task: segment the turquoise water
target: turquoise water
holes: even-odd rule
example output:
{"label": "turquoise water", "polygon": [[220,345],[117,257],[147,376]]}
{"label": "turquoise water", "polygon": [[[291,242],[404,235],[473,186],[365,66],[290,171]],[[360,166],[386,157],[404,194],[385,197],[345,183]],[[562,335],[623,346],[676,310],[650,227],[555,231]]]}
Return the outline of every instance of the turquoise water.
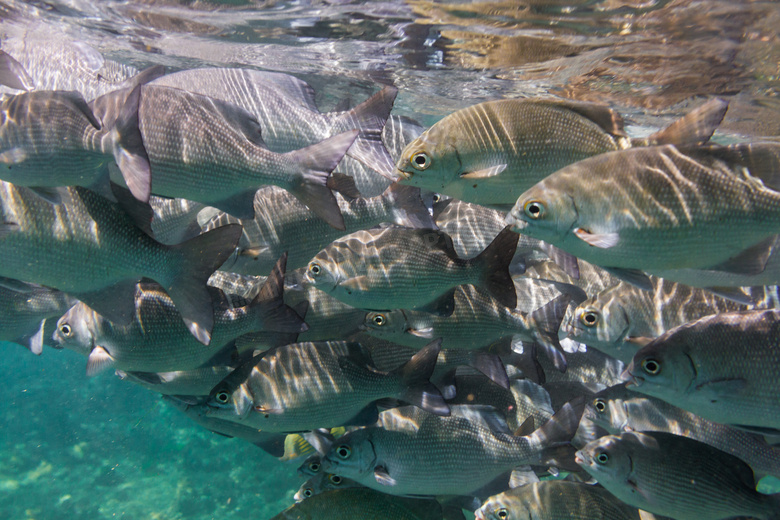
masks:
{"label": "turquoise water", "polygon": [[[392,114],[411,116],[427,127],[455,110],[489,99],[552,94],[577,100],[605,102],[625,116],[629,133],[643,136],[683,114],[702,97],[723,96],[732,104],[717,137],[724,142],[780,135],[780,4],[773,2],[618,0],[499,2],[350,1],[226,2],[160,0],[91,2],[74,0],[16,2],[0,0],[0,49],[20,39],[59,38],[85,42],[110,59],[139,68],[161,63],[171,70],[208,66],[239,66],[291,73],[311,83],[323,112],[346,98],[354,105],[388,83],[401,90]],[[282,462],[245,443],[215,435],[197,426],[150,392],[115,377],[111,371],[87,379],[84,359],[72,352],[47,349],[38,357],[14,344],[2,344],[4,396],[0,435],[0,519],[18,520],[95,519],[154,519],[177,520],[269,518],[289,505],[301,481],[295,473],[298,461]],[[779,483],[767,481],[761,490],[780,492]]]}

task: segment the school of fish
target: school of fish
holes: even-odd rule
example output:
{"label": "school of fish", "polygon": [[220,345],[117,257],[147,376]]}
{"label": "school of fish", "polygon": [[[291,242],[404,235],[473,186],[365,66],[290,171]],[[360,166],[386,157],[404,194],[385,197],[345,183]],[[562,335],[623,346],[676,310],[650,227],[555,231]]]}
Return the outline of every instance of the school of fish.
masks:
{"label": "school of fish", "polygon": [[73,350],[86,358],[86,377],[105,371],[151,390],[207,430],[246,441],[283,460],[300,458],[299,475],[308,479],[276,519],[457,520],[472,514],[479,520],[634,519],[716,520],[729,518],[780,519],[780,496],[757,492],[758,479],[780,476],[780,144],[772,139],[721,145],[710,140],[728,109],[727,100],[710,98],[670,125],[642,139],[627,135],[620,113],[604,105],[554,98],[493,100],[455,111],[426,129],[409,118],[391,114],[398,89],[386,84],[356,106],[321,113],[311,86],[292,75],[235,67],[169,71],[158,65],[140,71],[104,58],[88,45],[77,43],[0,53],[0,337],[41,355],[45,347]]}

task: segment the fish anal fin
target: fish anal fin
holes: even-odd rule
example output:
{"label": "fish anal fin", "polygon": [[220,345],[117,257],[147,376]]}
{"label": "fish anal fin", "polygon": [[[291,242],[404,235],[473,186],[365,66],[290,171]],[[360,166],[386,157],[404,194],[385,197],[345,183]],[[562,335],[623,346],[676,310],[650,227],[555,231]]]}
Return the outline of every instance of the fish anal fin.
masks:
{"label": "fish anal fin", "polygon": [[735,256],[722,263],[712,267],[708,268],[709,270],[748,275],[757,275],[764,271],[767,261],[772,253],[777,237],[773,235],[744,250]]}

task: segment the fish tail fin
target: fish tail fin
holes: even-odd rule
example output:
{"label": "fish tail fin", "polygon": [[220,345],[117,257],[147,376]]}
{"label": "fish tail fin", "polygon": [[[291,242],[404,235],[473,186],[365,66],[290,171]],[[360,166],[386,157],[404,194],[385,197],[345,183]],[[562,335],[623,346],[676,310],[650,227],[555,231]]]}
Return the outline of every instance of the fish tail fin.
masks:
{"label": "fish tail fin", "polygon": [[532,444],[546,448],[555,448],[562,445],[567,445],[576,434],[585,406],[585,398],[581,396],[567,403],[557,412],[543,425],[527,437]]}
{"label": "fish tail fin", "polygon": [[188,329],[202,344],[209,345],[213,323],[213,304],[206,282],[213,272],[234,252],[242,233],[242,226],[231,224],[213,230],[193,238],[183,243],[168,247],[173,253],[178,255],[179,260],[173,267],[173,276],[165,282],[164,287],[183,319]]}
{"label": "fish tail fin", "polygon": [[529,317],[530,325],[536,341],[545,351],[557,370],[561,372],[565,372],[567,365],[559,339],[558,333],[560,328],[561,323],[567,311],[571,296],[567,294],[559,296],[550,302],[532,312]]}
{"label": "fish tail fin", "polygon": [[393,222],[399,225],[412,228],[423,229],[438,229],[430,213],[420,197],[420,189],[412,186],[402,185],[398,183],[392,183],[382,195],[387,201],[392,213]]}
{"label": "fish tail fin", "polygon": [[446,416],[451,412],[439,390],[429,380],[433,373],[441,347],[442,339],[437,339],[427,345],[413,356],[407,363],[395,370],[393,374],[399,376],[402,392],[399,398],[433,414]]}
{"label": "fish tail fin", "polygon": [[698,107],[660,131],[649,136],[644,144],[661,145],[665,144],[688,145],[703,144],[709,140],[722,121],[728,108],[728,101],[717,98],[709,101]]}
{"label": "fish tail fin", "polygon": [[345,230],[344,220],[336,199],[328,184],[330,174],[343,157],[357,136],[357,130],[352,130],[334,136],[314,145],[288,153],[298,165],[303,173],[302,180],[298,185],[288,189],[296,197],[319,216],[335,228]]}
{"label": "fish tail fin", "polygon": [[266,331],[299,333],[308,330],[308,327],[297,313],[283,302],[284,290],[284,281],[287,257],[287,253],[284,253],[277,262],[258,293],[249,306],[257,309],[258,328]]}
{"label": "fish tail fin", "polygon": [[4,85],[13,89],[27,91],[32,90],[35,85],[24,66],[11,56],[0,49],[0,85]]}
{"label": "fish tail fin", "polygon": [[344,113],[335,123],[340,130],[357,129],[359,133],[357,138],[349,151],[349,156],[355,159],[388,179],[397,180],[395,164],[382,140],[382,133],[398,92],[397,88],[390,86],[385,86],[382,90],[351,110]]}
{"label": "fish tail fin", "polygon": [[151,170],[149,158],[144,145],[140,129],[138,116],[141,92],[141,84],[130,91],[121,109],[111,133],[113,140],[113,155],[124,180],[134,197],[144,202],[148,202],[151,194]]}
{"label": "fish tail fin", "polygon": [[482,277],[480,285],[502,304],[513,309],[517,306],[517,297],[509,269],[510,264],[516,251],[519,238],[518,234],[512,231],[510,226],[506,226],[481,254],[470,261],[479,266]]}

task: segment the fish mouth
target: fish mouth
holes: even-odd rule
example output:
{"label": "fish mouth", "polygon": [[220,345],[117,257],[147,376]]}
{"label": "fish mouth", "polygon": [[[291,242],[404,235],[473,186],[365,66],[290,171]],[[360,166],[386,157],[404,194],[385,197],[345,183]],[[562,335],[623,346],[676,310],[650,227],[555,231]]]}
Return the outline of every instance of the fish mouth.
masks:
{"label": "fish mouth", "polygon": [[575,461],[578,465],[583,466],[588,465],[588,466],[592,465],[592,459],[589,454],[581,450],[580,450],[575,453]]}
{"label": "fish mouth", "polygon": [[630,368],[627,368],[622,372],[620,377],[622,381],[626,382],[626,387],[636,386],[637,387],[641,386],[644,381],[644,378],[637,376],[630,372]]}
{"label": "fish mouth", "polygon": [[398,179],[396,180],[400,181],[405,180],[409,180],[413,177],[413,173],[412,172],[408,172],[397,168],[396,172]]}
{"label": "fish mouth", "polygon": [[505,218],[505,224],[511,227],[513,231],[516,231],[524,229],[530,225],[525,221],[517,218],[513,216],[510,211]]}
{"label": "fish mouth", "polygon": [[486,520],[482,512],[481,508],[479,509],[478,509],[474,512],[476,520]]}

